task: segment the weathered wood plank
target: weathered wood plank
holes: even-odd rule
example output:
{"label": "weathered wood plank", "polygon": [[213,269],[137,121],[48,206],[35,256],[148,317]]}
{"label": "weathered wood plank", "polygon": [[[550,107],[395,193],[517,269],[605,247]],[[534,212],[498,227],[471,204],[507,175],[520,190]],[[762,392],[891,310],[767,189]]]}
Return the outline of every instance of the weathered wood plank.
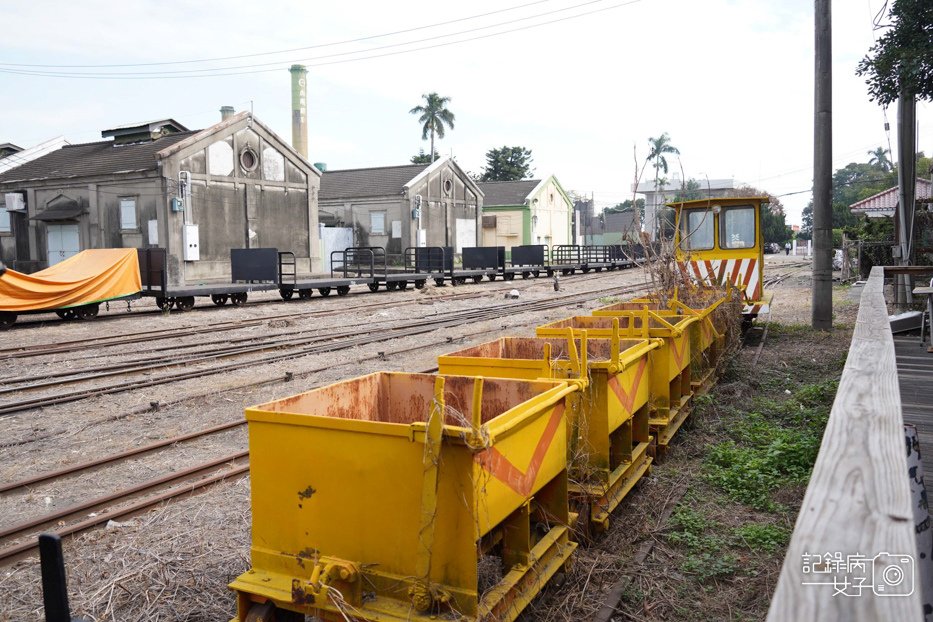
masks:
{"label": "weathered wood plank", "polygon": [[[832,586],[803,585],[815,577],[803,573],[804,554],[835,553],[873,557],[879,553],[908,554],[917,559],[908,480],[901,404],[894,347],[883,295],[884,268],[876,266],[862,292],[858,317],[846,363],[820,449],[788,549],[768,616],[770,622],[810,620],[879,620],[918,621],[923,619],[919,589],[910,596],[875,596],[870,587],[859,597],[836,596]],[[919,577],[914,573],[913,581],[919,587]]]}

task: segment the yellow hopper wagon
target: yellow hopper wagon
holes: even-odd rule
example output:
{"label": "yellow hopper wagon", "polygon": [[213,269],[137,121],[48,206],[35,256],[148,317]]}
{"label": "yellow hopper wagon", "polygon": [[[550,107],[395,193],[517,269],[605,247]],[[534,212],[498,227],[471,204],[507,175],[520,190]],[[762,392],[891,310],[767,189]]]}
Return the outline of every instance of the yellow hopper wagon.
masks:
{"label": "yellow hopper wagon", "polygon": [[725,300],[725,293],[720,290],[709,290],[716,295],[711,295],[702,308],[696,308],[686,305],[675,297],[670,300],[666,307],[655,301],[646,299],[612,304],[592,310],[592,315],[596,317],[639,317],[646,309],[655,312],[659,317],[668,318],[680,316],[695,317],[696,321],[690,325],[691,357],[691,381],[694,393],[707,392],[715,382],[718,362],[725,344],[725,326],[718,322],[714,312]]}
{"label": "yellow hopper wagon", "polygon": [[742,293],[744,305],[743,318],[750,323],[757,315],[769,313],[772,294],[764,291],[764,250],[761,213],[770,199],[766,197],[745,197],[741,198],[716,198],[680,202],[668,204],[675,210],[676,231],[674,243],[677,262],[684,276],[704,285],[716,287],[731,286],[739,289]]}
{"label": "yellow hopper wagon", "polygon": [[589,339],[584,331],[566,329],[564,338],[530,338],[506,337],[440,356],[438,360],[439,372],[469,375],[480,374],[499,377],[569,379],[580,384],[581,390],[573,396],[580,401],[579,408],[571,409],[568,452],[571,497],[580,515],[579,525],[587,532],[606,529],[611,513],[639,480],[650,470],[649,391],[651,373],[649,353],[663,345],[661,339],[621,339],[618,331],[609,339]]}
{"label": "yellow hopper wagon", "polygon": [[671,315],[663,316],[657,312],[646,309],[631,315],[618,317],[576,316],[537,327],[536,334],[540,337],[552,337],[566,334],[567,329],[585,330],[589,338],[612,338],[617,334],[627,339],[638,338],[659,338],[663,344],[649,353],[651,367],[650,382],[650,423],[656,434],[657,445],[661,450],[665,448],[688,415],[693,389],[691,382],[691,345],[690,326],[699,319],[694,315]]}
{"label": "yellow hopper wagon", "polygon": [[512,621],[556,572],[569,564],[576,546],[570,539],[566,439],[567,398],[578,390],[577,383],[381,372],[338,383],[248,409],[252,502],[251,568],[230,584],[238,596],[236,622],[303,620],[305,613],[326,621],[354,619],[380,622],[443,619]]}

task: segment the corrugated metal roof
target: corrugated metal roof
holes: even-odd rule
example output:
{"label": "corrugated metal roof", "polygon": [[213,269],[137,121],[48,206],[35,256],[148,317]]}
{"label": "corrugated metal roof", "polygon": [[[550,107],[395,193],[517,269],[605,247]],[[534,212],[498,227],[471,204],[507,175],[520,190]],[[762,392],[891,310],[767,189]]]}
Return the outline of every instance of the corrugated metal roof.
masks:
{"label": "corrugated metal roof", "polygon": [[115,146],[113,141],[104,141],[65,146],[43,156],[0,174],[0,184],[37,180],[59,179],[153,170],[157,168],[156,153],[170,145],[198,132],[196,130],[168,135],[151,142]]}
{"label": "corrugated metal roof", "polygon": [[[895,186],[852,204],[849,211],[861,213],[876,212],[889,212],[893,213],[899,201],[898,192],[898,187]],[[926,179],[918,178],[916,182],[915,191],[917,199],[924,198],[931,198],[933,195],[933,183]]]}
{"label": "corrugated metal roof", "polygon": [[401,195],[405,185],[430,165],[424,164],[413,164],[396,166],[338,170],[330,170],[323,173],[319,195],[320,200],[335,200],[362,197],[387,196]]}
{"label": "corrugated metal roof", "polygon": [[523,205],[531,192],[542,180],[522,180],[518,181],[477,182],[484,195],[483,207]]}

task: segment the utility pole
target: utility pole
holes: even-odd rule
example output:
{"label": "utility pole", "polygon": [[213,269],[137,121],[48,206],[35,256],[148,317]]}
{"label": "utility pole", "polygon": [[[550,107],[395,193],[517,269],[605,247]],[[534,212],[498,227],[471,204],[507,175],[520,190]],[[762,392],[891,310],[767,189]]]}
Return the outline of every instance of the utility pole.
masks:
{"label": "utility pole", "polygon": [[812,270],[812,328],[819,330],[830,330],[832,325],[832,111],[831,0],[815,0],[815,76],[813,214],[813,240],[814,246]]}
{"label": "utility pole", "polygon": [[[916,100],[912,93],[902,90],[898,102],[897,132],[898,136],[898,183],[899,187],[898,202],[895,224],[898,230],[899,251],[898,264],[904,266],[910,265],[915,202],[916,176]],[[910,284],[911,280],[910,275],[897,276],[896,301],[899,305],[913,302]]]}

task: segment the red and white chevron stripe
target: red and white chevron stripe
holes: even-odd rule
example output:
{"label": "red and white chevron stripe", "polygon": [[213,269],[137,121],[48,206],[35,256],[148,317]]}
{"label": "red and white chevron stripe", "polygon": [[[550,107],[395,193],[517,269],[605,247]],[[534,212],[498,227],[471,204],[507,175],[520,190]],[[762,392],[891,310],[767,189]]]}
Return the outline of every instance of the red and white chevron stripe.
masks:
{"label": "red and white chevron stripe", "polygon": [[720,260],[716,259],[706,260],[691,260],[687,262],[681,262],[681,269],[687,276],[707,285],[724,285],[727,280],[737,287],[744,286],[745,300],[749,302],[761,300],[762,294],[762,284],[757,258],[743,258]]}

